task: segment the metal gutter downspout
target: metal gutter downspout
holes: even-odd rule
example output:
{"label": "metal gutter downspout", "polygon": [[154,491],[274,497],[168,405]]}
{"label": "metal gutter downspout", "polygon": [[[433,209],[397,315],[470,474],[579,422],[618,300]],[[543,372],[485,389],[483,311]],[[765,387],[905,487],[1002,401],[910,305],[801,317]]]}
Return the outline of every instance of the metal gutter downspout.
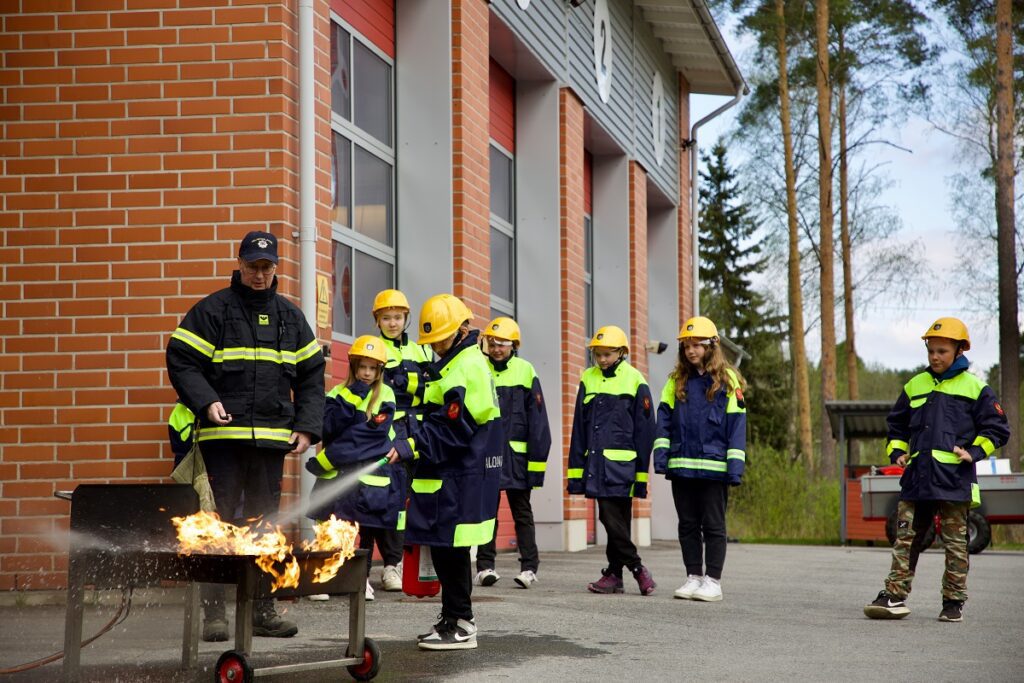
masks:
{"label": "metal gutter downspout", "polygon": [[[317,331],[316,251],[315,156],[314,24],[313,0],[298,0],[299,152],[299,247],[300,306],[312,330]],[[300,492],[308,491],[312,487],[313,476],[302,468]],[[310,520],[304,517],[299,521],[304,536],[311,534],[312,526]]]}

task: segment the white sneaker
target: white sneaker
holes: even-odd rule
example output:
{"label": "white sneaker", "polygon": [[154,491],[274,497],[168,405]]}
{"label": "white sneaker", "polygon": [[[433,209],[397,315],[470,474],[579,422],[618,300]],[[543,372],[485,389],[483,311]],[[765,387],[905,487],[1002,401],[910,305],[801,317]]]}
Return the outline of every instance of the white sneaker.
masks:
{"label": "white sneaker", "polygon": [[367,601],[371,601],[375,600],[374,591],[370,583],[368,578],[366,583],[365,600]]}
{"label": "white sneaker", "polygon": [[402,590],[402,577],[396,565],[388,565],[383,568],[382,577],[382,586],[385,591],[393,592]]}
{"label": "white sneaker", "polygon": [[538,581],[538,578],[532,570],[524,570],[514,578],[515,583],[522,588],[527,589],[534,583]]}
{"label": "white sneaker", "polygon": [[323,593],[319,594],[311,594],[307,596],[307,599],[311,601],[328,601],[330,598],[329,594]]}
{"label": "white sneaker", "polygon": [[693,592],[691,600],[704,601],[708,602],[721,601],[723,597],[720,581],[714,579],[708,576],[705,576],[701,586]]}
{"label": "white sneaker", "polygon": [[674,591],[674,598],[689,600],[694,599],[694,594],[697,589],[701,587],[704,577],[699,575],[688,575],[685,583],[679,588]]}
{"label": "white sneaker", "polygon": [[492,569],[485,569],[477,573],[473,581],[474,585],[481,586],[493,586],[501,577]]}

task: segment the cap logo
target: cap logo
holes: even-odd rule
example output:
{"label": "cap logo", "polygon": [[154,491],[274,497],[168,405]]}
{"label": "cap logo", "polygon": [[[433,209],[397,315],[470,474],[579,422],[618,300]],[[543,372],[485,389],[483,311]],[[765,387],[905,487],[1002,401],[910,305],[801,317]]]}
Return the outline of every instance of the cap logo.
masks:
{"label": "cap logo", "polygon": [[686,326],[687,331],[693,331],[694,327],[693,323]]}
{"label": "cap logo", "polygon": [[500,329],[500,325],[498,324],[494,324],[490,327],[493,331],[497,331]]}
{"label": "cap logo", "polygon": [[937,331],[941,329],[942,325],[941,323],[937,323],[933,325],[933,330]]}
{"label": "cap logo", "polygon": [[596,339],[601,340],[603,339],[604,335],[603,333],[599,333],[596,335]]}
{"label": "cap logo", "polygon": [[262,237],[260,237],[253,240],[254,243],[261,249],[266,249],[270,245],[270,241]]}
{"label": "cap logo", "polygon": [[367,343],[366,345],[366,349],[368,350],[372,350],[374,349],[374,345],[371,343]]}
{"label": "cap logo", "polygon": [[432,326],[430,322],[426,322],[424,323],[423,324],[423,331],[427,333],[431,332]]}

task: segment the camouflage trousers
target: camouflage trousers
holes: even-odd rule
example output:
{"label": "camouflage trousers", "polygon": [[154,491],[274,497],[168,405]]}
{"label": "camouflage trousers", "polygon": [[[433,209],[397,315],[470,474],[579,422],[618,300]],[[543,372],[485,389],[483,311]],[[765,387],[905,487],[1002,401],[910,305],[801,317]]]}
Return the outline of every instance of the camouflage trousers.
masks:
{"label": "camouflage trousers", "polygon": [[942,580],[942,595],[945,600],[967,601],[966,587],[969,564],[967,545],[967,516],[970,502],[934,501],[909,501],[899,500],[897,512],[897,537],[893,549],[891,570],[885,582],[886,591],[895,598],[904,599],[909,595],[919,556],[926,548],[922,547],[925,535],[934,522],[935,514],[939,516],[941,524],[941,536],[945,551],[945,569]]}

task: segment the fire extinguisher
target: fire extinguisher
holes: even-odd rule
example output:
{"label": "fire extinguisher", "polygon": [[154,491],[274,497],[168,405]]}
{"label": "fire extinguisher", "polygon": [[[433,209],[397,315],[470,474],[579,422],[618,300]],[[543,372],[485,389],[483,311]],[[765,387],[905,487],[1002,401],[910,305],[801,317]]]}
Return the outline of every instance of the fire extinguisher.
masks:
{"label": "fire extinguisher", "polygon": [[434,568],[430,552],[420,545],[404,545],[402,588],[405,594],[419,598],[432,597],[439,593],[441,587]]}

